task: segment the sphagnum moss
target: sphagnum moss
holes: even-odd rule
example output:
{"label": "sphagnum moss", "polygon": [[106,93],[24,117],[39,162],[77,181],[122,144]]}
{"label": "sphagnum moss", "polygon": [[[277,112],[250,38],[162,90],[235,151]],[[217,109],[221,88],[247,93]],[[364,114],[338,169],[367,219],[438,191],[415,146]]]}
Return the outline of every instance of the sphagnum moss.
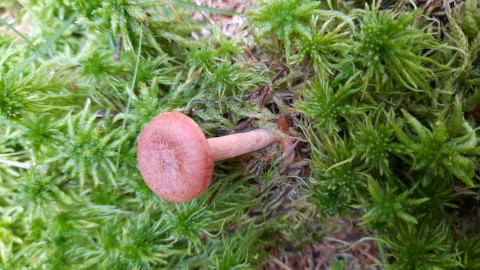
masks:
{"label": "sphagnum moss", "polygon": [[[246,15],[259,42],[252,50],[260,62],[245,54],[240,33],[231,40],[221,35],[218,27],[195,22],[188,16],[194,9],[204,15],[221,11],[175,0],[164,3],[121,1],[28,1],[0,3],[0,9],[5,8],[18,20],[37,22],[28,33],[12,31],[16,25],[0,20],[9,33],[0,39],[0,269],[237,269],[256,269],[272,249],[299,248],[321,237],[328,227],[323,219],[331,215],[346,216],[355,208],[366,231],[371,230],[379,244],[382,264],[389,269],[476,269],[479,264],[478,229],[466,226],[480,220],[466,208],[478,208],[478,156],[480,152],[476,116],[478,103],[480,14],[477,0],[469,0],[445,11],[449,27],[432,21],[420,8],[398,1],[391,10],[392,3],[374,3],[364,8],[354,1],[320,4],[314,1],[282,0],[263,1]],[[286,167],[275,161],[276,146],[266,151],[217,165],[211,187],[199,198],[179,205],[169,204],[150,193],[136,169],[136,136],[153,116],[172,109],[191,115],[209,135],[230,133],[246,118],[246,128],[264,126],[272,128],[279,111],[290,121],[292,135],[301,142],[294,163]],[[277,70],[271,62],[283,64],[281,78],[271,79]],[[212,35],[200,35],[209,29]]]}
{"label": "sphagnum moss", "polygon": [[[448,29],[424,19],[421,9],[399,11],[384,9],[388,4],[375,3],[362,10],[351,10],[351,15],[356,14],[356,29],[340,28],[342,21],[330,22],[330,28],[314,23],[320,19],[312,16],[308,31],[311,35],[291,35],[286,48],[292,44],[292,59],[310,59],[304,70],[314,70],[306,76],[302,100],[297,103],[297,108],[309,118],[310,127],[304,129],[312,148],[311,163],[313,174],[307,182],[309,191],[313,193],[312,199],[320,208],[318,212],[320,216],[345,215],[352,206],[363,211],[362,222],[365,227],[375,232],[380,245],[385,245],[382,262],[389,269],[411,269],[454,268],[477,264],[476,260],[470,261],[460,255],[476,251],[456,249],[456,242],[467,241],[464,236],[478,233],[478,228],[467,232],[454,229],[447,224],[462,223],[458,216],[464,201],[478,200],[478,166],[479,142],[476,129],[478,125],[470,114],[462,110],[461,102],[471,105],[476,100],[471,79],[466,79],[478,65],[468,60],[472,53],[476,59],[478,32],[476,21],[479,12],[471,6],[477,6],[477,1],[468,1],[454,10],[455,17],[447,16],[453,26],[451,36]],[[335,35],[348,37],[351,46],[335,47],[319,66],[316,62],[326,49],[312,46],[319,36]],[[267,11],[268,7],[287,3],[271,1],[258,10]],[[324,78],[332,69],[332,63],[336,68],[331,76]],[[257,16],[252,16],[252,23],[259,25]],[[450,78],[444,77],[449,71],[456,75]],[[277,34],[279,39],[286,42],[284,36]],[[434,32],[446,33],[443,38]],[[336,60],[328,65],[328,59]],[[437,213],[433,219],[431,210]],[[320,81],[314,85],[310,81]],[[432,238],[431,242],[423,240]]]}

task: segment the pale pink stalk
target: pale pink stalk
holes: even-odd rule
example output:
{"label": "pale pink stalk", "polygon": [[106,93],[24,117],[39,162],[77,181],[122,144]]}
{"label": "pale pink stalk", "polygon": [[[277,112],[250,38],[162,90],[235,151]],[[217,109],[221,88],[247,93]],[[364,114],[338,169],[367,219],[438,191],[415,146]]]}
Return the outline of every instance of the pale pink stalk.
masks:
{"label": "pale pink stalk", "polygon": [[265,147],[273,143],[276,139],[275,134],[271,131],[264,129],[258,129],[249,132],[243,133],[234,134],[225,136],[207,139],[208,143],[210,146],[212,153],[213,160],[216,161],[232,158],[246,153],[256,151]]}

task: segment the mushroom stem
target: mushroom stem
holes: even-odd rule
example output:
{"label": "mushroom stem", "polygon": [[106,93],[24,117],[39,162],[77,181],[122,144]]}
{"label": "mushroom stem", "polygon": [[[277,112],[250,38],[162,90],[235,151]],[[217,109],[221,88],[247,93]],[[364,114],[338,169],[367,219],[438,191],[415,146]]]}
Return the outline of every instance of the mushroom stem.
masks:
{"label": "mushroom stem", "polygon": [[222,160],[232,158],[243,154],[261,149],[273,143],[276,139],[275,134],[271,131],[264,129],[258,129],[248,132],[229,135],[221,137],[211,138],[207,140],[212,152],[212,156],[214,161]]}

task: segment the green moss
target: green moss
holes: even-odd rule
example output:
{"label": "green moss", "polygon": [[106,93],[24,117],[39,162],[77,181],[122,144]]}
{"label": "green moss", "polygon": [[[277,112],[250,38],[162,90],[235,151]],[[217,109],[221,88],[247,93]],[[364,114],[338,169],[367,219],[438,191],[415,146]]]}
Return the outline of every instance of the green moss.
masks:
{"label": "green moss", "polygon": [[[249,25],[231,38],[222,35],[220,26],[197,21],[189,16],[194,11],[214,20],[210,13],[232,13],[176,0],[166,2],[132,1],[25,1],[0,3],[0,10],[8,9],[17,21],[11,25],[0,19],[0,27],[9,31],[0,38],[0,269],[256,269],[275,250],[300,249],[317,240],[328,231],[328,216],[359,218],[364,229],[370,231],[381,246],[382,265],[388,269],[478,269],[478,243],[478,217],[470,213],[478,211],[479,183],[478,95],[480,46],[478,0],[469,0],[443,13],[426,13],[405,2],[365,4],[361,1],[328,2],[289,0],[262,1],[246,14]],[[293,163],[281,162],[278,144],[249,156],[217,163],[211,185],[202,196],[184,204],[169,204],[154,195],[141,179],[136,163],[136,141],[139,132],[150,119],[164,111],[181,111],[191,116],[210,137],[229,133],[249,122],[246,128],[275,128],[280,114],[287,118],[295,145]],[[256,33],[256,44],[248,44],[253,55],[246,54],[244,30]],[[21,22],[35,22],[24,34],[15,30]]]}
{"label": "green moss", "polygon": [[257,29],[256,34],[257,38],[261,38],[270,32],[272,32],[284,43],[286,50],[286,54],[289,55],[291,48],[292,41],[295,37],[304,36],[309,39],[311,39],[310,32],[308,29],[308,25],[312,16],[320,3],[311,1],[289,0],[269,0],[267,1],[262,1],[258,8],[250,12],[249,17],[252,23]]}
{"label": "green moss", "polygon": [[396,14],[390,11],[381,11],[376,7],[366,8],[360,27],[360,31],[355,35],[354,52],[355,57],[362,69],[365,69],[366,73],[363,77],[364,88],[367,88],[372,81],[376,91],[381,91],[386,80],[395,80],[398,84],[415,91],[429,91],[430,87],[429,84],[433,81],[435,73],[432,69],[436,63],[433,59],[428,57],[429,50],[438,49],[439,44],[432,35],[416,27],[412,26],[413,21],[418,18],[420,12],[404,13]]}

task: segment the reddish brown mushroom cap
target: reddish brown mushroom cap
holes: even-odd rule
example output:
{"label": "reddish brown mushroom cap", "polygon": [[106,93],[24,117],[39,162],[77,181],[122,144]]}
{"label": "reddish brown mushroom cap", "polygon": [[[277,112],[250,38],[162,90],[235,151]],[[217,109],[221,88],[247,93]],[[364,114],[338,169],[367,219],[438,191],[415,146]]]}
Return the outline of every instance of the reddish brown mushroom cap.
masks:
{"label": "reddish brown mushroom cap", "polygon": [[213,168],[214,164],[210,147],[206,138],[201,129],[194,121],[184,114],[173,112],[161,114],[150,121],[144,128],[140,135],[137,148],[137,159],[139,168],[142,176],[146,183],[152,191],[160,197],[171,202],[181,202],[190,200],[201,194],[209,185],[213,174]]}

